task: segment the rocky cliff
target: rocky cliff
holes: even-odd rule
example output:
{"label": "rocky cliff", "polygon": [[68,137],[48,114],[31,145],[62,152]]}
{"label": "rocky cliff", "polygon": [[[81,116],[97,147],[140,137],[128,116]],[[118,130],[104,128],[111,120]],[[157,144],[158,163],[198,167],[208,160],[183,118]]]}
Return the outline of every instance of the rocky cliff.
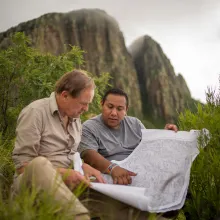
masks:
{"label": "rocky cliff", "polygon": [[98,9],[83,9],[66,13],[52,13],[44,15],[36,19],[23,23],[0,34],[0,48],[4,48],[8,46],[8,37],[12,34],[19,31],[25,32],[32,40],[32,45],[44,53],[49,52],[56,55],[63,53],[67,50],[65,45],[77,45],[86,52],[84,56],[86,62],[83,68],[98,75],[102,72],[109,72],[112,77],[112,84],[117,87],[124,89],[128,94],[130,100],[131,108],[130,114],[147,119],[160,128],[166,122],[175,122],[177,116],[177,112],[182,112],[186,107],[193,107],[195,101],[191,97],[190,92],[184,79],[181,74],[176,75],[170,61],[163,52],[159,44],[148,36],[141,37],[132,43],[128,51],[125,45],[124,39],[117,22],[113,18],[103,11]]}
{"label": "rocky cliff", "polygon": [[167,122],[174,122],[177,117],[177,112],[184,111],[185,107],[191,105],[193,101],[190,92],[184,79],[182,74],[176,75],[170,61],[163,52],[159,44],[154,41],[151,37],[147,36],[143,36],[134,41],[129,48],[130,54],[132,55],[134,63],[137,72],[140,88],[144,115],[148,116],[153,117],[153,122],[157,124],[161,124]]}
{"label": "rocky cliff", "polygon": [[85,69],[98,75],[102,72],[109,72],[112,77],[112,82],[114,86],[124,89],[128,93],[131,105],[131,109],[130,113],[139,117],[142,115],[142,111],[140,93],[137,76],[131,57],[126,48],[123,35],[119,28],[118,23],[110,16],[103,11],[98,9],[84,9],[75,11],[67,13],[52,13],[44,15],[38,18],[21,24],[16,27],[12,28],[5,32],[0,34],[0,47],[3,48],[8,46],[8,36],[15,32],[19,31],[23,32],[31,38],[33,46],[39,49],[43,52],[49,52],[56,55],[65,52],[66,48],[65,45],[76,45],[85,51]]}

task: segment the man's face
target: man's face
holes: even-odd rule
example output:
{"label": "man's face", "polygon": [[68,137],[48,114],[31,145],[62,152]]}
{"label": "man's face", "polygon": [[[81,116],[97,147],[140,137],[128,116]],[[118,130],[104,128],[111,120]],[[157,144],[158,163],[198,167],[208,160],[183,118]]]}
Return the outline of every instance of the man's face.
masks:
{"label": "man's face", "polygon": [[88,111],[89,105],[91,103],[94,96],[94,89],[92,88],[87,88],[83,90],[82,91],[78,97],[74,97],[74,98],[69,94],[68,93],[66,99],[65,103],[64,112],[68,117],[75,118],[79,118],[82,113],[86,111]]}
{"label": "man's face", "polygon": [[102,118],[105,124],[109,127],[115,129],[119,128],[120,123],[124,118],[127,112],[126,99],[124,96],[119,95],[109,94],[106,98],[105,102],[103,103],[102,104]]}

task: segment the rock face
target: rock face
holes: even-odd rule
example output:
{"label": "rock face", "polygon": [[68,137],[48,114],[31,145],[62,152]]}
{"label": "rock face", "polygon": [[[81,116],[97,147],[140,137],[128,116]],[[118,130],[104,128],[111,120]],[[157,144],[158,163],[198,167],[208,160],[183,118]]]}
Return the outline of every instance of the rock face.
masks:
{"label": "rock face", "polygon": [[69,45],[69,44],[78,46],[86,52],[84,57],[86,62],[83,68],[97,75],[103,72],[109,72],[112,77],[112,84],[116,87],[122,88],[128,93],[130,102],[130,114],[141,117],[142,113],[142,108],[139,88],[136,71],[133,64],[132,59],[125,46],[124,38],[115,19],[110,16],[103,11],[98,9],[81,9],[83,10],[74,11],[67,13],[52,13],[44,15],[38,18],[21,24],[16,27],[12,28],[5,32],[0,34],[0,48],[4,48],[8,46],[8,36],[15,32],[22,31],[31,38],[33,46],[44,52],[49,52],[56,55],[63,53],[66,49],[65,45]]}
{"label": "rock face", "polygon": [[115,19],[110,16],[103,11],[98,9],[83,9],[66,13],[52,13],[44,15],[36,19],[23,23],[0,34],[0,48],[5,48],[9,45],[8,38],[11,34],[19,31],[23,32],[32,39],[32,45],[44,53],[48,52],[57,55],[61,54],[67,50],[66,45],[74,45],[78,46],[86,52],[84,56],[86,63],[82,68],[94,73],[98,76],[103,72],[109,72],[112,78],[111,83],[116,87],[121,88],[127,92],[130,100],[130,110],[129,114],[148,120],[158,127],[162,127],[167,122],[174,122],[177,118],[177,112],[182,112],[187,107],[193,109],[195,101],[191,97],[190,92],[184,79],[181,74],[175,75],[174,70],[169,60],[163,52],[159,44],[148,36],[141,37],[132,43],[129,49],[129,53],[125,45],[124,38]]}
{"label": "rock face", "polygon": [[129,48],[130,53],[132,56],[137,73],[138,77],[141,94],[142,103],[144,115],[148,115],[153,118],[153,122],[157,124],[168,122],[174,122],[177,117],[177,112],[183,111],[187,105],[192,104],[193,100],[191,99],[191,95],[183,76],[179,74],[178,76],[175,75],[174,70],[169,60],[163,52],[159,44],[154,41],[153,39],[148,36],[143,36],[134,41]]}

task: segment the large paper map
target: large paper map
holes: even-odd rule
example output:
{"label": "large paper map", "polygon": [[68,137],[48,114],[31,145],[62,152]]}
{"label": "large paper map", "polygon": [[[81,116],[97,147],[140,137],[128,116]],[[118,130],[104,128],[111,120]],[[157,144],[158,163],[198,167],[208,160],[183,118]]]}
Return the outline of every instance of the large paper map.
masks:
{"label": "large paper map", "polygon": [[190,169],[193,161],[199,153],[197,141],[197,138],[200,132],[193,130],[189,132],[184,131],[180,131],[176,133],[173,131],[154,129],[142,129],[142,140],[138,146],[129,157],[122,161],[113,161],[122,167],[138,174],[134,177],[131,186],[113,185],[111,176],[107,175],[103,176],[107,180],[108,184],[93,183],[92,188],[100,192],[137,208],[143,211],[156,212],[166,212],[172,210],[180,209],[184,205],[190,178]]}

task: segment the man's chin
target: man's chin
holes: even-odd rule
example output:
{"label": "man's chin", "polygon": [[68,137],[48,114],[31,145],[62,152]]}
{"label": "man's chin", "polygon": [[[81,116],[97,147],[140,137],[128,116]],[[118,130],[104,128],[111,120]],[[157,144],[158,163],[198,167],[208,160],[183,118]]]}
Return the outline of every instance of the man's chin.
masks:
{"label": "man's chin", "polygon": [[73,114],[75,115],[71,115],[70,118],[80,118],[81,114]]}
{"label": "man's chin", "polygon": [[107,123],[108,127],[109,127],[113,129],[117,129],[119,126],[119,124],[117,123],[112,121],[108,121],[108,125]]}

